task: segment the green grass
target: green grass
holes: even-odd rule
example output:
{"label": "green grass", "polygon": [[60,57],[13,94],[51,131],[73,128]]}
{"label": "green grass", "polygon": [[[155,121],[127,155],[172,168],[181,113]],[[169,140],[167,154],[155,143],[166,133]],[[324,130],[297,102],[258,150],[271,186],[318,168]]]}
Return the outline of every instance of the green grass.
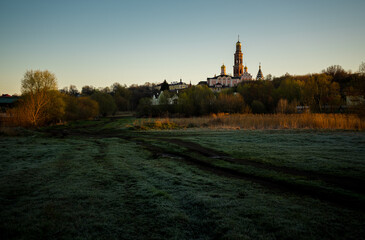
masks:
{"label": "green grass", "polygon": [[[62,138],[39,134],[25,137],[0,137],[0,239],[7,239],[360,239],[365,235],[364,212],[342,207],[313,198],[275,190],[247,180],[222,176],[199,168],[173,155],[156,155],[142,143],[230,168],[264,174],[254,169],[245,169],[241,166],[202,156],[176,144],[155,140],[152,136],[178,138],[216,148],[236,157],[245,157],[272,164],[288,166],[345,175],[355,174],[359,179],[364,177],[364,162],[360,160],[363,155],[362,144],[364,133],[345,132],[279,131],[209,131],[205,130],[140,132],[126,130],[126,126],[134,119],[107,120],[102,118],[100,126],[86,121],[62,128],[79,132]],[[115,136],[97,136],[105,131],[115,132]],[[325,153],[332,155],[333,160],[325,164]],[[300,148],[293,146],[294,141],[300,143],[303,149],[296,155]],[[331,145],[335,149],[340,146],[342,150],[331,154]]]}
{"label": "green grass", "polygon": [[307,170],[316,172],[329,173],[358,177],[365,180],[365,151],[364,147],[365,139],[365,133],[352,131],[326,131],[304,130],[217,130],[210,131],[208,130],[188,130],[190,131],[168,132],[163,133],[167,136],[172,136],[201,144],[203,146],[225,152],[237,158],[244,158],[259,162],[267,163],[279,166],[284,166]]}

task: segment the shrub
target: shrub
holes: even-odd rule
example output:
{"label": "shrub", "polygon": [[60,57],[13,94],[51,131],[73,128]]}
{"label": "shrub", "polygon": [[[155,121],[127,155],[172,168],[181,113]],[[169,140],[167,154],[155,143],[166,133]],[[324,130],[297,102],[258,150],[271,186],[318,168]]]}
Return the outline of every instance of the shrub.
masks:
{"label": "shrub", "polygon": [[76,120],[84,120],[91,119],[95,117],[99,114],[99,106],[97,102],[93,100],[88,97],[81,97],[79,98],[71,96],[65,96],[66,108],[65,115],[64,119],[69,121]]}
{"label": "shrub", "polygon": [[252,113],[257,114],[265,113],[266,111],[265,105],[260,101],[256,100],[255,100],[251,103]]}
{"label": "shrub", "polygon": [[287,99],[280,99],[277,105],[276,112],[279,113],[285,114],[296,113],[296,105],[297,105],[296,101],[294,101],[289,104]]}
{"label": "shrub", "polygon": [[103,116],[112,115],[110,114],[115,114],[117,107],[113,98],[110,94],[98,91],[91,95],[91,99],[96,100],[94,101],[98,102],[99,108],[99,114]]}

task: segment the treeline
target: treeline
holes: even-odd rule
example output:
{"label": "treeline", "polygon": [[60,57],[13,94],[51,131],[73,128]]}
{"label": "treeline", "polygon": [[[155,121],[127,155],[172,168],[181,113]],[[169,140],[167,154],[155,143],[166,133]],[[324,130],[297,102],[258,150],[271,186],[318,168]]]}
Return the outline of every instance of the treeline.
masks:
{"label": "treeline", "polygon": [[151,117],[178,116],[183,117],[198,116],[221,112],[234,113],[296,113],[296,106],[303,106],[303,110],[315,113],[354,112],[364,116],[364,104],[352,108],[344,107],[346,104],[346,96],[365,96],[365,76],[362,72],[353,74],[354,73],[347,72],[339,65],[329,67],[320,74],[311,74],[300,76],[287,75],[269,80],[245,82],[239,84],[237,87],[224,90],[219,93],[214,93],[206,86],[194,86],[179,93],[177,104],[171,105],[166,99],[171,98],[173,94],[165,90],[157,106],[153,105],[150,98],[141,99],[137,112],[138,116]]}
{"label": "treeline", "polygon": [[91,86],[84,86],[80,93],[74,85],[58,90],[56,76],[49,71],[31,70],[25,73],[21,83],[21,90],[22,94],[15,107],[7,111],[7,117],[0,120],[7,125],[13,126],[36,127],[66,122],[68,121],[92,119],[99,116],[113,115],[118,111],[134,111],[137,107],[140,99],[153,96],[152,86],[147,84],[142,86],[134,85],[128,88],[117,83],[110,87],[102,88],[97,89]]}
{"label": "treeline", "polygon": [[55,75],[47,71],[27,71],[22,81],[22,95],[15,108],[8,110],[7,115],[7,122],[12,125],[19,126],[42,126],[61,122],[85,119],[90,119],[100,116],[112,115],[119,111],[135,111],[138,117],[156,117],[175,116],[182,117],[199,116],[222,112],[231,113],[295,113],[297,106],[308,106],[308,110],[314,113],[335,112],[354,112],[365,116],[364,104],[349,108],[342,108],[346,103],[346,96],[365,96],[365,63],[361,63],[358,73],[351,73],[346,71],[339,65],[329,67],[319,74],[311,74],[299,76],[286,75],[268,80],[260,81],[243,82],[236,87],[223,90],[219,93],[214,92],[206,86],[193,86],[177,93],[166,90],[160,95],[158,103],[152,104],[152,96],[159,93],[152,84],[125,86],[116,83],[109,87],[97,89],[91,86],[84,86],[80,91],[72,85],[59,91]]}

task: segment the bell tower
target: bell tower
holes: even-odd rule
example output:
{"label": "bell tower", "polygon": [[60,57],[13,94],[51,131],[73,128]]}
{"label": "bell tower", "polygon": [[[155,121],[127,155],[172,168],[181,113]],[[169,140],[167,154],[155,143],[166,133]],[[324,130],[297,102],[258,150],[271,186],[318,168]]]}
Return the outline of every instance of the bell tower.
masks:
{"label": "bell tower", "polygon": [[234,55],[234,65],[233,67],[234,77],[240,77],[243,73],[244,69],[243,64],[243,54],[241,50],[241,44],[238,36],[238,40],[236,44],[236,51]]}

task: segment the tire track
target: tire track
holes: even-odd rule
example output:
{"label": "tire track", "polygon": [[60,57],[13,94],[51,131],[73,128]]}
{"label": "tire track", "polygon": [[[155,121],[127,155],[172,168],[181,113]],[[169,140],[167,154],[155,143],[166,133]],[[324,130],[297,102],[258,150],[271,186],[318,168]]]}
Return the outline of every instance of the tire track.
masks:
{"label": "tire track", "polygon": [[[183,161],[198,168],[221,176],[241,179],[257,183],[269,189],[302,196],[307,196],[334,204],[343,207],[363,211],[365,210],[365,201],[355,197],[337,192],[321,187],[305,185],[277,179],[241,172],[227,167],[217,166],[186,154],[152,145],[144,140],[151,137],[149,134],[133,132],[132,135],[130,131],[112,129],[108,130],[87,131],[81,130],[69,134],[76,137],[84,137],[97,139],[104,138],[120,138],[127,141],[133,142],[141,146],[152,154],[152,157],[163,157],[170,156],[177,161]],[[175,144],[186,148],[191,152],[210,158],[215,158],[239,164],[248,165],[261,169],[271,170],[293,175],[306,177],[310,179],[316,179],[331,183],[337,186],[341,186],[347,189],[355,189],[359,192],[359,182],[356,183],[356,186],[351,188],[351,184],[354,184],[355,180],[350,178],[340,177],[337,179],[333,176],[285,167],[274,166],[244,159],[235,159],[224,153],[211,149],[203,147],[197,143],[189,142],[174,138],[153,137],[158,140]]]}
{"label": "tire track", "polygon": [[310,180],[319,180],[328,183],[333,186],[340,187],[344,189],[353,191],[361,194],[365,194],[365,181],[344,176],[335,176],[321,173],[317,173],[312,171],[301,170],[293,168],[282,166],[277,166],[270,164],[253,161],[253,160],[233,158],[225,153],[208,148],[204,147],[199,144],[178,139],[174,138],[157,138],[160,140],[173,143],[184,147],[192,151],[200,154],[207,157],[212,158],[220,159],[232,163],[246,165],[261,169],[270,170],[287,174],[304,177]]}
{"label": "tire track", "polygon": [[[136,143],[142,146],[147,150],[151,152],[153,157],[162,157],[171,156],[173,160],[183,161],[189,164],[196,166],[200,169],[214,173],[221,176],[241,179],[257,183],[269,189],[295,194],[301,196],[307,196],[334,204],[342,207],[364,211],[365,211],[365,202],[360,199],[344,194],[343,194],[319,187],[300,184],[272,178],[245,173],[232,169],[214,165],[190,156],[186,154],[164,149],[153,145],[141,140],[137,140]],[[171,139],[166,139],[166,141],[172,142]]]}

